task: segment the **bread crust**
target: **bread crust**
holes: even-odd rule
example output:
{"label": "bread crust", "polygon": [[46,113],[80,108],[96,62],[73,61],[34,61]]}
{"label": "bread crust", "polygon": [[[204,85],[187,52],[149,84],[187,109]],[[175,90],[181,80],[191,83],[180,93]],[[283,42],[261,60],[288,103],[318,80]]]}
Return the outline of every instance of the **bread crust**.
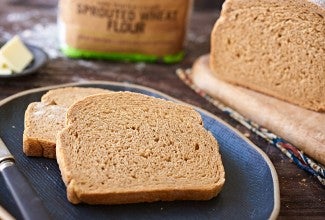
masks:
{"label": "bread crust", "polygon": [[44,157],[54,159],[56,158],[56,154],[55,147],[56,146],[55,142],[51,142],[47,140],[43,139],[39,139],[31,137],[24,135],[23,138],[23,152],[28,156],[40,157]]}
{"label": "bread crust", "polygon": [[144,187],[136,190],[133,189],[128,192],[126,191],[121,192],[121,191],[106,193],[92,193],[82,192],[75,190],[75,186],[72,181],[68,186],[67,191],[67,195],[68,199],[71,203],[76,204],[83,202],[89,204],[102,204],[111,205],[126,204],[146,202],[168,201],[183,200],[209,200],[213,198],[218,195],[222,188],[223,182],[219,181],[218,185],[212,185],[204,189],[198,189],[203,187],[199,186],[190,188],[183,187],[178,189],[176,188],[167,188],[148,189]]}

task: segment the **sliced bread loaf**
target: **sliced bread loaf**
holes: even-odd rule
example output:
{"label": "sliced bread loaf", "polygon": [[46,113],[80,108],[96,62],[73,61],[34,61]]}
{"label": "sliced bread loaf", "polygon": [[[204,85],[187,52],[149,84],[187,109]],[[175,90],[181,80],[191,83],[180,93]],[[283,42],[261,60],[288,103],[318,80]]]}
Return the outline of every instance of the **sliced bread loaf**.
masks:
{"label": "sliced bread loaf", "polygon": [[87,97],[71,106],[67,113],[67,127],[59,132],[56,151],[57,159],[63,180],[67,187],[67,196],[69,201],[75,204],[82,202],[90,204],[112,204],[180,200],[207,200],[217,195],[224,184],[225,176],[218,145],[213,135],[203,127],[200,115],[191,107],[131,92],[118,92],[114,93],[94,95]]}
{"label": "sliced bread loaf", "polygon": [[110,92],[109,90],[94,88],[71,87],[52,89],[42,96],[42,102],[35,102],[30,104],[25,111],[25,124],[23,138],[23,151],[28,156],[35,156],[51,158],[56,158],[56,153],[55,149],[56,143],[56,134],[65,126],[65,117],[68,107],[73,103],[87,96],[100,93],[105,93]]}
{"label": "sliced bread loaf", "polygon": [[309,109],[319,111],[325,111],[325,8],[324,1],[312,0],[290,0],[286,1],[270,0],[228,0],[224,3],[221,15],[213,29],[211,36],[211,50],[210,65],[213,72],[220,79],[252,89]]}

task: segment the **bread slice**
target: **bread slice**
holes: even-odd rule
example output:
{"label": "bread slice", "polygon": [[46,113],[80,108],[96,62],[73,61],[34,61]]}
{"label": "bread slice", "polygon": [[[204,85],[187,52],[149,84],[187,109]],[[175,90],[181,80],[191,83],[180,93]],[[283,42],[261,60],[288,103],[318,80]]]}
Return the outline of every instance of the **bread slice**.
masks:
{"label": "bread slice", "polygon": [[286,1],[270,0],[227,0],[224,4],[220,17],[214,26],[211,36],[211,55],[210,65],[212,70],[217,77],[228,82],[246,87],[278,98],[311,110],[320,111],[325,111],[325,65],[324,61],[325,53],[324,47],[325,37],[325,1],[291,0]]}
{"label": "bread slice", "polygon": [[49,90],[47,93],[42,96],[41,101],[42,102],[51,105],[57,105],[65,107],[69,107],[75,102],[82,99],[87,96],[102,93],[111,92],[111,91],[104,89],[97,88],[75,87],[64,87],[66,88],[61,88]]}
{"label": "bread slice", "polygon": [[225,176],[217,141],[203,126],[201,117],[193,108],[168,101],[130,92],[117,92],[115,93],[94,95],[87,97],[71,106],[67,113],[67,127],[59,132],[56,151],[57,159],[64,183],[67,187],[67,196],[70,203],[107,204],[116,204],[159,201],[186,200],[209,200],[220,192],[225,180]]}
{"label": "bread slice", "polygon": [[34,156],[52,158],[56,158],[56,153],[55,149],[56,143],[56,135],[65,125],[65,117],[68,107],[75,102],[87,96],[100,93],[112,92],[104,89],[93,88],[71,87],[64,88],[52,89],[42,96],[42,102],[35,102],[30,104],[25,111],[25,124],[23,138],[23,151],[28,156]]}
{"label": "bread slice", "polygon": [[55,158],[56,153],[55,151],[56,139],[56,135],[59,131],[65,127],[65,116],[68,108],[56,105],[47,105],[41,102],[32,102],[27,108],[25,112],[24,130],[23,137],[23,149],[24,153],[28,156],[35,156],[51,158]]}

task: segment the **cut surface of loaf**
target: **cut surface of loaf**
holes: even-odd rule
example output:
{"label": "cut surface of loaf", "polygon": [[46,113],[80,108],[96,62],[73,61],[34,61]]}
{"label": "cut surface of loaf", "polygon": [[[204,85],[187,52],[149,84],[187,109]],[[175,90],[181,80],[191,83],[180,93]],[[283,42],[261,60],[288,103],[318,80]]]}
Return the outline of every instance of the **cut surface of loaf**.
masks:
{"label": "cut surface of loaf", "polygon": [[111,92],[108,90],[97,88],[76,87],[64,87],[66,88],[61,88],[49,90],[47,93],[42,96],[41,101],[41,102],[52,105],[57,105],[65,107],[69,107],[75,102],[82,99],[87,96],[102,93]]}
{"label": "cut surface of loaf", "polygon": [[67,110],[67,108],[61,106],[53,105],[47,105],[43,103],[39,102],[32,102],[27,108],[25,112],[24,130],[23,137],[23,149],[24,153],[28,156],[41,156],[49,158],[55,158],[56,153],[55,151],[56,139],[56,133],[65,127],[65,117]]}
{"label": "cut surface of loaf", "polygon": [[25,118],[24,122],[25,124],[23,138],[23,151],[28,156],[34,156],[52,158],[56,158],[56,153],[55,149],[56,143],[56,135],[64,127],[67,108],[75,102],[87,96],[95,94],[111,92],[109,90],[94,88],[72,87],[68,87],[64,88],[52,89],[41,97],[42,102],[35,102],[30,104],[25,111]]}
{"label": "cut surface of loaf", "polygon": [[325,16],[324,1],[292,0],[285,1],[271,0],[227,0],[224,4],[220,17],[213,29],[211,36],[211,49],[210,66],[215,75],[220,79],[258,91],[315,111],[325,111]]}
{"label": "cut surface of loaf", "polygon": [[67,127],[59,133],[57,144],[57,159],[63,180],[67,187],[67,196],[69,201],[76,204],[81,202],[91,204],[118,204],[144,202],[182,200],[207,200],[217,195],[225,182],[224,170],[219,152],[218,144],[213,135],[203,127],[201,117],[193,108],[140,94],[128,92],[117,92],[115,93],[94,95],[81,100],[70,107],[67,114]]}

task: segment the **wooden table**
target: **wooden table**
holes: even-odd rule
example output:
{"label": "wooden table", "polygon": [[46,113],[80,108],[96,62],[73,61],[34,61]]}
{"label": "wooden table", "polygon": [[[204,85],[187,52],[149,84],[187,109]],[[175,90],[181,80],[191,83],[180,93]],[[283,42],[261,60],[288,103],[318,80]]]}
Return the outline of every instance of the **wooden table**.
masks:
{"label": "wooden table", "polygon": [[[198,95],[182,82],[175,73],[177,68],[190,68],[197,57],[210,51],[209,35],[214,24],[219,15],[219,11],[215,6],[207,10],[195,9],[191,19],[185,48],[186,56],[182,62],[172,65],[116,62],[97,60],[74,60],[63,57],[58,53],[53,53],[48,63],[34,75],[26,76],[21,78],[5,79],[0,79],[0,100],[21,91],[38,87],[73,82],[81,82],[91,80],[103,80],[134,83],[154,88],[174,97],[207,110],[219,117],[241,132],[246,134],[250,140],[263,150],[269,157],[273,163],[278,174],[281,198],[281,205],[279,218],[295,218],[318,219],[325,218],[325,194],[324,187],[312,176],[300,169],[277,149],[235,121]],[[31,1],[3,0],[0,4],[0,41],[15,34],[22,34],[27,37],[31,32],[40,31],[40,35],[47,31],[51,27],[55,27],[57,8],[57,2],[36,0]],[[52,35],[57,34],[53,31]]]}

